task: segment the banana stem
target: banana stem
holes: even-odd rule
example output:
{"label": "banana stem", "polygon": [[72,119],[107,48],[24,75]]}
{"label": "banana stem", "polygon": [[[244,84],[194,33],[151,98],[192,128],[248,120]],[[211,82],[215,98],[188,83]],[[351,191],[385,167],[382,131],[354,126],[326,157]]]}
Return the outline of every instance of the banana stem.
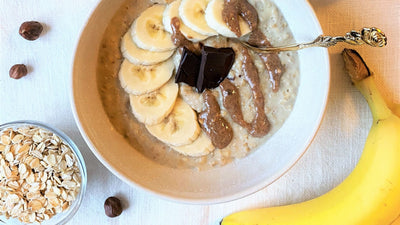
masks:
{"label": "banana stem", "polygon": [[344,49],[342,53],[345,64],[345,68],[349,75],[352,81],[362,94],[367,101],[371,109],[374,121],[377,122],[382,119],[386,118],[392,114],[391,110],[388,107],[384,98],[381,94],[376,84],[373,79],[373,76],[367,65],[358,52],[352,49]]}

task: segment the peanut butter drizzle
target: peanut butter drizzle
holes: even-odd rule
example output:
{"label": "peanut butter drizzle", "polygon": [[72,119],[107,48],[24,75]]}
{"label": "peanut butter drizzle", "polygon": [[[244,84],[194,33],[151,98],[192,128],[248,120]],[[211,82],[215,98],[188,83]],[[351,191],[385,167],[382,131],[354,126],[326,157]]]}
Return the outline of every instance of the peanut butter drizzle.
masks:
{"label": "peanut butter drizzle", "polygon": [[231,141],[233,137],[233,131],[229,123],[222,117],[219,105],[214,95],[208,89],[203,92],[204,103],[206,107],[204,111],[199,114],[198,119],[204,132],[209,136],[214,146],[221,149],[226,147]]}
{"label": "peanut butter drizzle", "polygon": [[[277,53],[258,53],[258,54],[260,58],[264,63],[266,71],[268,72],[270,81],[272,85],[272,88],[273,92],[277,92],[279,90],[281,77],[284,71],[284,67],[281,63],[280,59]],[[270,47],[271,45],[266,36],[257,28],[251,34],[249,38],[248,43],[255,46],[264,47]]]}
{"label": "peanut butter drizzle", "polygon": [[244,77],[247,82],[251,88],[253,97],[255,110],[256,112],[255,117],[252,122],[252,127],[250,131],[250,134],[255,137],[261,137],[265,135],[269,132],[270,128],[270,124],[264,110],[264,96],[261,89],[259,75],[256,67],[247,49],[243,48],[242,52],[243,56],[243,61],[242,68],[244,73]]}
{"label": "peanut butter drizzle", "polygon": [[180,30],[180,26],[181,22],[179,18],[178,17],[174,17],[171,19],[171,23],[172,33],[171,39],[175,46],[180,47],[186,47],[188,50],[197,54],[200,54],[200,49],[199,45],[196,45],[185,37],[181,32]]}
{"label": "peanut butter drizzle", "polygon": [[241,16],[247,23],[252,31],[257,28],[258,24],[258,14],[255,8],[246,0],[224,0],[224,4],[222,12],[222,16],[224,21],[228,26],[232,32],[234,32],[237,37],[243,36],[240,29],[239,22],[239,16]]}
{"label": "peanut butter drizzle", "polygon": [[237,123],[243,127],[247,129],[250,134],[255,137],[263,137],[269,132],[270,128],[270,124],[264,110],[264,96],[261,89],[259,75],[256,67],[247,49],[243,48],[242,50],[243,60],[242,69],[244,73],[244,77],[251,89],[253,97],[254,103],[254,107],[256,112],[255,116],[250,124],[244,121],[242,112],[240,104],[240,96],[238,90],[230,81],[226,80],[221,83],[221,87],[223,98],[223,102],[224,106],[230,114],[233,120]]}
{"label": "peanut butter drizzle", "polygon": [[244,73],[244,77],[247,82],[251,88],[253,97],[255,110],[256,112],[255,117],[252,122],[252,127],[250,131],[250,135],[257,137],[261,137],[265,135],[269,132],[270,128],[270,124],[264,110],[264,96],[261,89],[259,75],[256,67],[247,49],[243,48],[242,52],[243,56],[243,61],[242,68]]}
{"label": "peanut butter drizzle", "polygon": [[238,88],[230,81],[226,78],[220,85],[220,87],[223,99],[223,104],[226,109],[230,115],[233,121],[248,130],[252,129],[251,128],[251,124],[248,123],[244,120],[242,110],[241,111],[240,94]]}

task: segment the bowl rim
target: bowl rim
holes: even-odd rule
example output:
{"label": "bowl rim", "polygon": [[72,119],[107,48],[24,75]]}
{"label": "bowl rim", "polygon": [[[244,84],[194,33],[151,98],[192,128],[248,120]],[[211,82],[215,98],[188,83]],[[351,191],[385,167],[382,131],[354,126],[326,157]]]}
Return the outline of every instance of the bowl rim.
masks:
{"label": "bowl rim", "polygon": [[[29,126],[33,126],[43,128],[55,134],[60,138],[66,143],[68,144],[71,150],[76,157],[78,163],[81,176],[81,184],[79,192],[77,197],[72,203],[67,211],[55,214],[54,217],[66,213],[64,217],[60,217],[61,220],[56,223],[60,224],[64,224],[72,219],[79,209],[83,201],[86,192],[87,184],[87,170],[85,161],[79,149],[73,140],[61,130],[57,128],[51,126],[43,122],[38,121],[34,120],[16,120],[18,121],[13,121],[0,124],[0,131],[1,131],[7,128],[14,127],[20,127],[25,125]],[[53,217],[48,220],[43,221],[43,225],[52,222]],[[72,208],[70,207],[75,206]]]}
{"label": "bowl rim", "polygon": [[[126,183],[139,190],[145,193],[149,193],[163,199],[175,202],[189,204],[214,204],[227,202],[239,199],[250,195],[261,190],[262,189],[273,183],[287,173],[302,157],[306,152],[316,136],[326,112],[326,108],[329,96],[331,75],[330,70],[330,63],[328,51],[327,49],[321,49],[322,53],[321,55],[326,66],[324,69],[325,70],[327,79],[325,85],[326,85],[323,102],[320,106],[320,110],[314,127],[313,125],[313,132],[303,144],[302,150],[295,156],[293,160],[284,167],[271,178],[254,186],[232,194],[216,198],[190,198],[177,196],[173,196],[153,190],[135,182],[128,178],[125,173],[117,170],[99,153],[91,139],[87,134],[80,120],[76,106],[74,96],[73,84],[77,58],[76,55],[78,49],[82,41],[81,37],[87,25],[89,24],[91,17],[89,17],[79,34],[79,38],[75,46],[74,53],[74,59],[72,62],[72,73],[70,83],[70,101],[73,114],[76,124],[83,138],[88,146],[99,161],[113,174]],[[301,0],[305,3],[305,8],[311,16],[312,21],[315,26],[316,32],[322,34],[322,29],[315,12],[313,8],[308,0]],[[96,11],[97,7],[95,7],[91,14]],[[274,2],[277,0],[271,0]]]}

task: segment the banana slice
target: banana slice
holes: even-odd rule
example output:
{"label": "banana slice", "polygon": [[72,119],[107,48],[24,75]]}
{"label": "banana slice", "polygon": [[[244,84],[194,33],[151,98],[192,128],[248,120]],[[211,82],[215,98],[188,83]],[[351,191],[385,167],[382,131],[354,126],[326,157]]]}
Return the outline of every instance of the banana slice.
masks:
{"label": "banana slice", "polygon": [[[211,0],[208,5],[205,11],[205,19],[209,27],[210,27],[216,31],[220,34],[224,36],[233,38],[237,38],[237,37],[234,32],[232,32],[228,26],[227,26],[222,17],[222,12],[224,4],[224,0]],[[239,17],[239,24],[242,35],[242,36],[247,34],[251,32],[251,31],[248,24],[247,24],[243,18]]]}
{"label": "banana slice", "polygon": [[163,52],[158,52],[145,50],[138,47],[132,39],[131,35],[131,31],[128,31],[123,37],[121,41],[121,51],[124,57],[130,61],[131,63],[141,65],[151,65],[159,63],[164,61],[171,57],[174,52],[174,50],[167,51]]}
{"label": "banana slice", "polygon": [[[181,1],[182,0],[176,0],[174,1],[168,5],[167,6],[163,14],[163,23],[165,30],[169,32],[169,33],[173,33],[171,25],[171,19],[175,17],[181,18],[179,16],[179,8]],[[188,27],[181,23],[180,28],[181,30],[182,28],[183,27]]]}
{"label": "banana slice", "polygon": [[174,150],[182,154],[194,157],[203,156],[208,154],[212,152],[215,148],[212,143],[210,139],[208,137],[204,132],[201,132],[199,136],[194,142],[190,144],[177,147],[175,146],[171,146],[173,150]]}
{"label": "banana slice", "polygon": [[186,145],[191,143],[197,138],[201,131],[201,129],[197,121],[197,115],[191,107],[180,98],[178,97],[176,100],[175,105],[171,113],[161,123],[154,125],[146,125],[147,130],[154,136],[161,141],[169,145],[175,146],[179,146]]}
{"label": "banana slice", "polygon": [[138,18],[134,22],[132,26],[131,33],[133,40],[139,48],[140,48],[152,51],[166,51],[173,50],[177,47],[173,43],[171,39],[171,34],[167,32],[164,28],[162,21],[163,13],[166,7],[165,5],[156,4],[148,8],[140,14]]}
{"label": "banana slice", "polygon": [[[180,5],[179,8],[179,15],[185,25],[189,27],[191,29],[203,35],[211,36],[219,34],[217,32],[210,27],[207,23],[205,19],[205,11],[209,0],[182,0]],[[219,12],[222,12],[222,8],[221,11]]]}
{"label": "banana slice", "polygon": [[178,85],[171,79],[170,81],[159,89],[153,92],[147,94],[141,95],[130,95],[130,103],[132,112],[137,119],[141,122],[147,125],[154,125],[160,123],[163,119],[167,117],[174,107],[175,102],[178,94]]}
{"label": "banana slice", "polygon": [[168,60],[158,64],[148,66],[140,65],[136,65],[129,62],[126,58],[121,65],[119,73],[119,78],[121,86],[124,90],[130,94],[139,95],[151,92],[159,88],[165,84],[171,77],[173,73],[175,67],[172,58]]}
{"label": "banana slice", "polygon": [[[168,5],[165,10],[163,16],[163,23],[164,27],[168,32],[172,33],[171,23],[171,19],[175,17],[179,18],[179,8],[181,1],[182,0],[176,0]],[[201,33],[196,32],[188,27],[183,23],[181,23],[180,26],[180,32],[189,40],[193,42],[198,42],[203,40],[209,37],[210,36],[199,34]]]}

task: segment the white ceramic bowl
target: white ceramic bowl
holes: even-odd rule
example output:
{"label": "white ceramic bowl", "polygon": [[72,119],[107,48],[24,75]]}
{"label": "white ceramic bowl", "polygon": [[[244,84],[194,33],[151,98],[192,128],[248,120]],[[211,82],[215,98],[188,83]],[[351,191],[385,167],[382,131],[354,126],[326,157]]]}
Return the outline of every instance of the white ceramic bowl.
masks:
{"label": "white ceramic bowl", "polygon": [[[259,149],[242,159],[222,167],[204,171],[198,171],[187,169],[175,169],[159,165],[144,156],[133,148],[113,127],[104,111],[97,88],[95,71],[96,71],[97,56],[102,35],[109,21],[125,0],[102,0],[88,21],[77,46],[73,68],[72,87],[72,102],[75,119],[83,136],[91,149],[100,161],[111,171],[125,182],[168,199],[192,203],[214,203],[232,200],[248,195],[272,183],[290,169],[303,154],[317,132],[325,110],[329,88],[329,60],[327,50],[322,48],[305,49],[299,52],[300,66],[300,85],[296,102],[293,111],[282,127]],[[276,4],[283,14],[297,42],[311,41],[322,33],[319,23],[312,9],[306,0],[275,0]]]}

